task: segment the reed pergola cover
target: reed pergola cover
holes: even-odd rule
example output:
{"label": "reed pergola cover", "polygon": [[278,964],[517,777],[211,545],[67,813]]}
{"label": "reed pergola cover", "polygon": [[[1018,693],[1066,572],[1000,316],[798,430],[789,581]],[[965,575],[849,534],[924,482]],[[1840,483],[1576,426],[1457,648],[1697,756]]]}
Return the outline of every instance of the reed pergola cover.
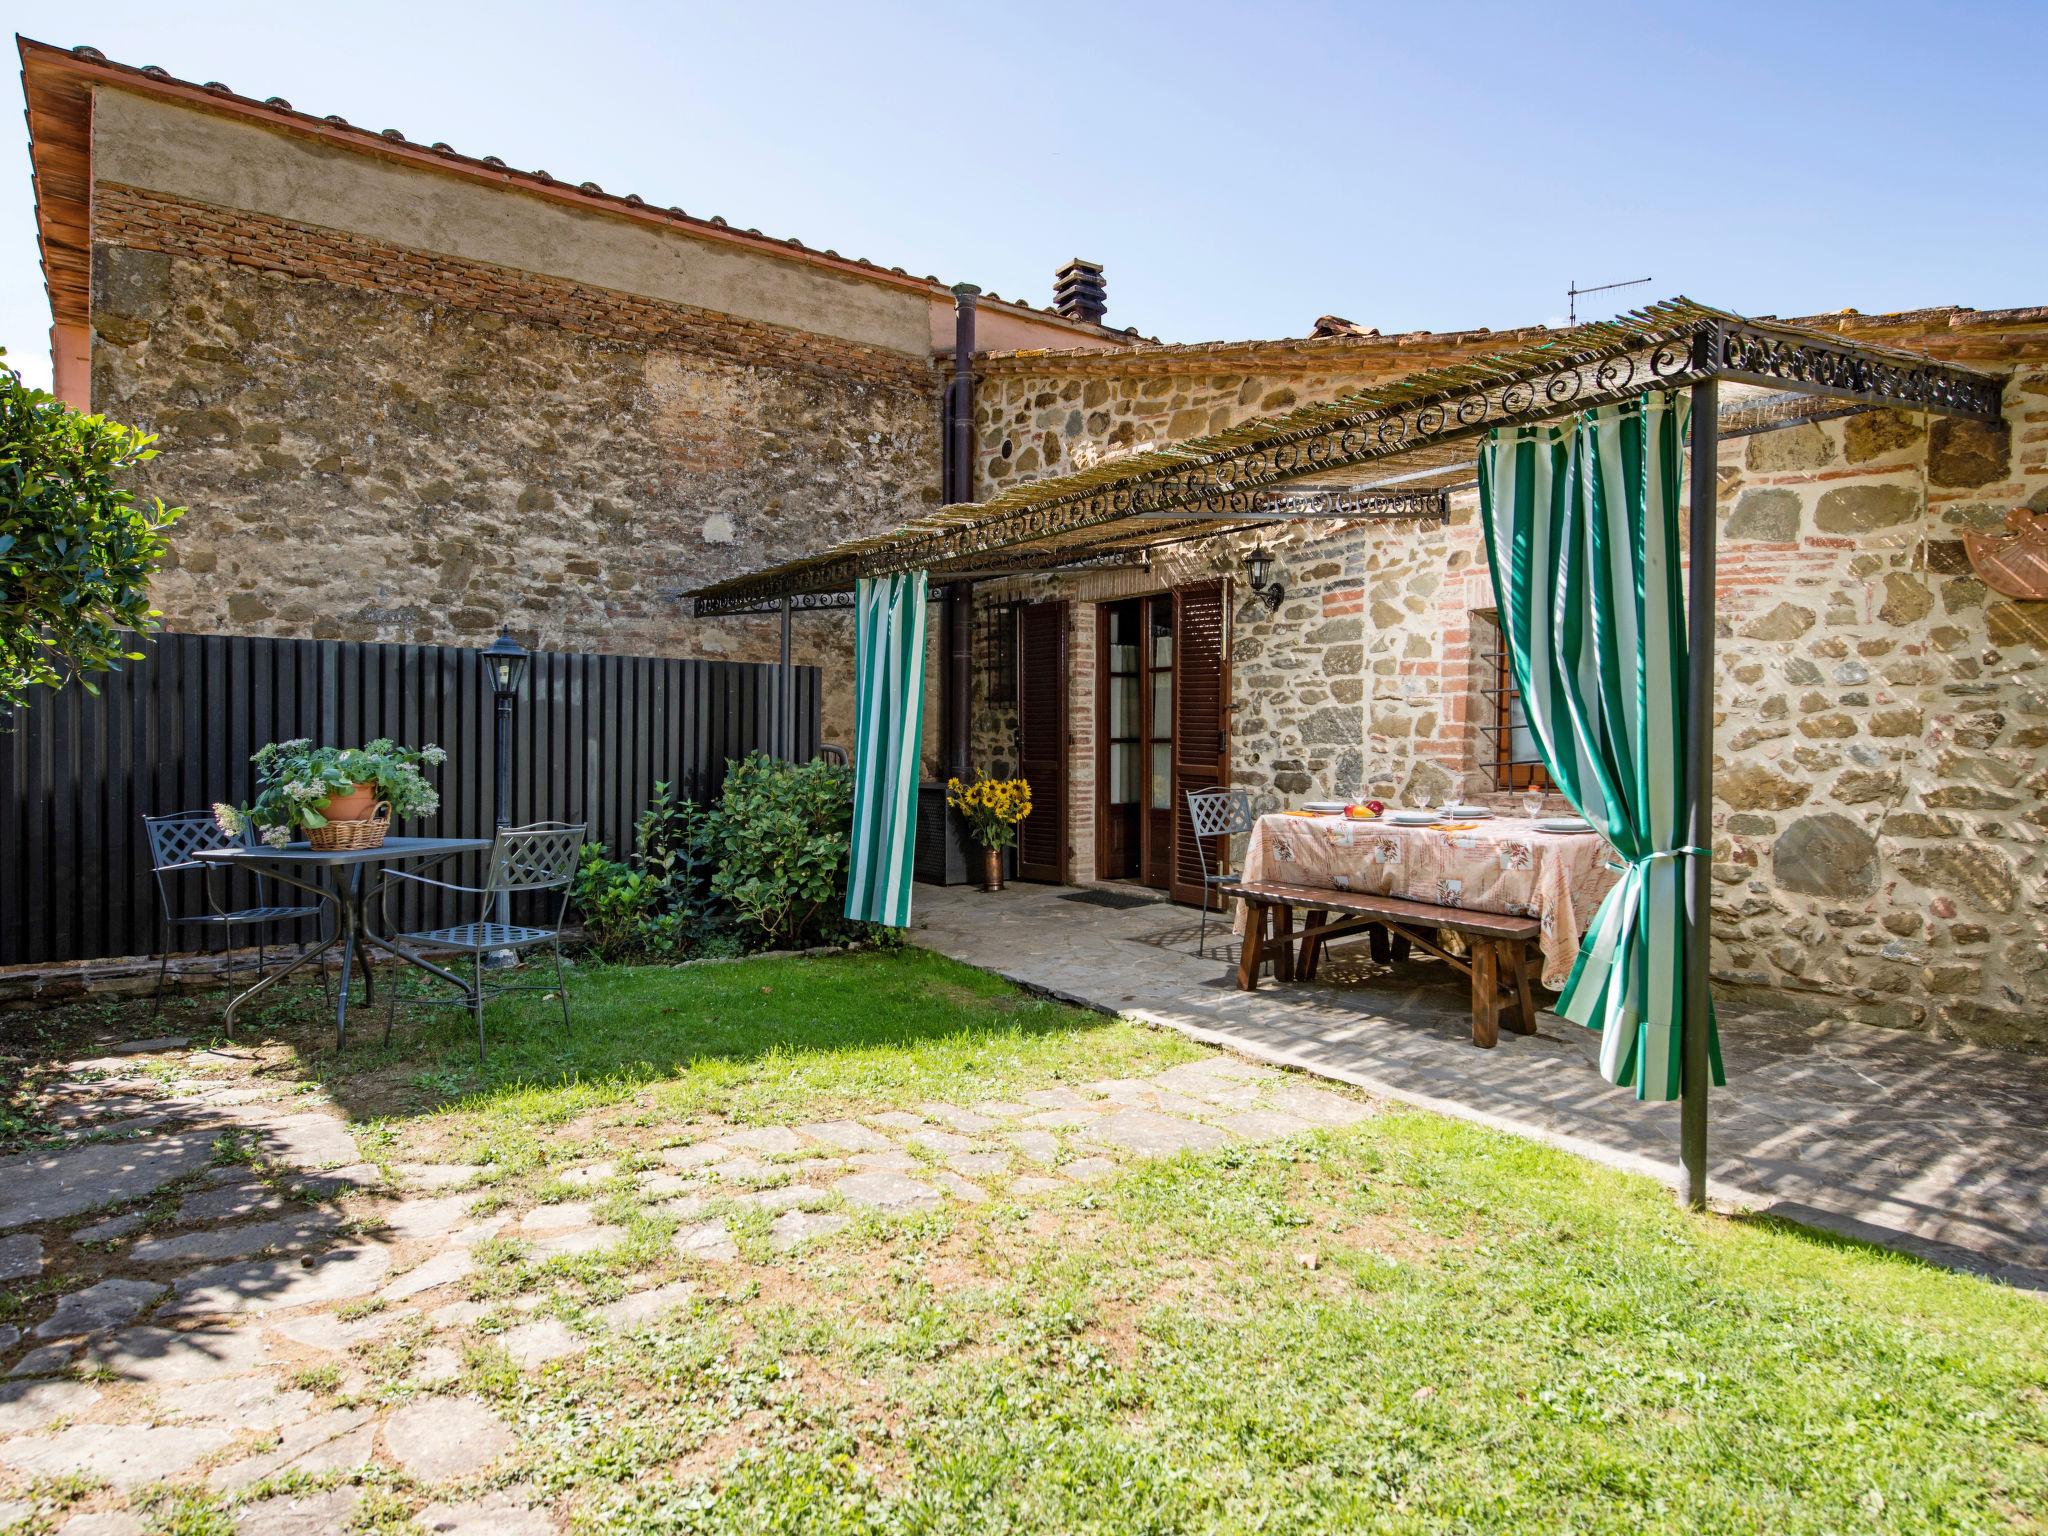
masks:
{"label": "reed pergola cover", "polygon": [[[859,578],[925,569],[934,587],[953,581],[1116,561],[1161,546],[1310,515],[1324,521],[1420,513],[1448,487],[1472,481],[1474,442],[1493,427],[1562,418],[1593,407],[1718,378],[1735,383],[1718,416],[1723,436],[1882,405],[1997,421],[2002,385],[1994,378],[1918,355],[1738,316],[1677,297],[1608,322],[1577,326],[1543,343],[1412,375],[1279,415],[1252,418],[1218,434],[1149,449],[1067,474],[1013,486],[985,502],[945,506],[893,529],[692,591],[698,614],[769,611],[787,597],[798,607],[837,604]],[[1306,492],[1329,492],[1296,514],[1288,503]]]}

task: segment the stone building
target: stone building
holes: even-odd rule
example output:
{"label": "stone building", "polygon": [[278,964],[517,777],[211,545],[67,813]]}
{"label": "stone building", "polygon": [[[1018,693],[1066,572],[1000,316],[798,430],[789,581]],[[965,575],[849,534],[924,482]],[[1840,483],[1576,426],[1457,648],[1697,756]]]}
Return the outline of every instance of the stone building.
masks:
{"label": "stone building", "polygon": [[[954,295],[945,285],[610,193],[101,59],[22,45],[60,391],[162,435],[147,487],[191,507],[157,598],[175,629],[475,644],[503,623],[538,644],[647,654],[768,657],[776,642],[765,619],[693,619],[676,591],[902,523],[941,499]],[[1837,1014],[2001,1045],[2048,1050],[2048,607],[2002,598],[1974,576],[1958,537],[2023,505],[2048,511],[2048,311],[1941,310],[1799,321],[2007,375],[2004,431],[1874,411],[1757,435],[1723,450],[1716,790],[1716,976]],[[1064,715],[1051,875],[1172,885],[1154,850],[1170,842],[1184,765],[1166,765],[1163,829],[1131,831],[1108,807],[1151,799],[1157,740],[1104,739],[1106,663],[1178,632],[1182,602],[1217,618],[1215,775],[1269,798],[1499,796],[1529,775],[1505,694],[1474,492],[1453,493],[1447,520],[1277,526],[1266,538],[1283,595],[1274,609],[1245,590],[1245,537],[1175,545],[1142,564],[976,584],[970,621],[974,757],[998,769],[1017,763],[1019,699],[1055,680]],[[1099,268],[1073,265],[1056,312],[984,297],[973,364],[972,493],[977,496],[1528,341],[1537,330],[1384,336],[1326,316],[1307,339],[1162,347],[1101,325]],[[805,615],[796,655],[826,667],[828,733],[845,740],[851,635],[839,618]]]}
{"label": "stone building", "polygon": [[[1973,575],[1959,533],[1999,528],[2015,505],[2048,512],[2048,309],[1996,312],[1947,309],[1874,317],[1846,313],[1795,322],[2008,375],[2004,428],[1876,411],[1749,436],[1722,449],[1716,789],[1716,980],[1839,1015],[2007,1046],[2048,1050],[2048,605],[2002,597]],[[1065,798],[1068,878],[1170,881],[1163,868],[1134,869],[1099,844],[1105,816],[1102,614],[1144,596],[1230,581],[1226,777],[1274,804],[1311,797],[1504,801],[1528,765],[1513,752],[1475,488],[1452,493],[1448,521],[1277,525],[1263,537],[1285,595],[1275,612],[1243,591],[1248,536],[1166,547],[1146,565],[1020,578],[976,588],[986,609],[1064,600],[1070,726]],[[1477,332],[1126,349],[1094,355],[1025,352],[977,358],[977,493],[1191,436],[1530,339],[1527,333]],[[1018,757],[1016,714],[978,681],[977,756],[1003,766]]]}
{"label": "stone building", "polygon": [[[954,338],[954,292],[943,283],[538,172],[295,110],[289,105],[23,40],[21,47],[58,395],[157,433],[160,451],[141,487],[189,508],[154,596],[172,630],[402,642],[481,643],[507,624],[528,644],[632,654],[772,659],[777,641],[769,622],[695,624],[675,590],[785,550],[894,524],[940,499],[940,403]],[[984,346],[1110,347],[1133,339],[1092,321],[983,296],[976,332]],[[846,736],[849,630],[807,623],[799,659],[826,666],[828,735]]]}

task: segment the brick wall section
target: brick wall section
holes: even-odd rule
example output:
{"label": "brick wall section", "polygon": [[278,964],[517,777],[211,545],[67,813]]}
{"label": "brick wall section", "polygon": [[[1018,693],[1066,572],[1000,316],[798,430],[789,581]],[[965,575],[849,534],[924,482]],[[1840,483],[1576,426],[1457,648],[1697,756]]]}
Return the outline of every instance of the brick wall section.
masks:
{"label": "brick wall section", "polygon": [[[1959,311],[1801,322],[2012,374],[2004,433],[1881,411],[1725,444],[1719,500],[1715,973],[1719,984],[1829,1014],[2037,1051],[2048,1050],[2048,610],[1993,594],[1970,573],[1959,530],[1996,527],[2014,504],[2048,510],[2048,309],[1985,316]],[[1493,631],[1476,613],[1494,606],[1473,491],[1454,496],[1448,527],[1414,522],[1268,530],[1264,538],[1288,595],[1276,614],[1240,599],[1233,621],[1233,775],[1269,803],[1317,795],[1490,796],[1490,745],[1477,729]],[[989,367],[979,396],[979,465],[984,491],[1345,392],[1441,360],[1432,342],[1307,342],[1248,349],[1162,349],[1125,358],[1017,355]],[[1243,539],[1162,550],[1150,574],[1117,570],[994,585],[989,598],[1064,595],[1076,600],[1076,629],[1091,634],[1095,602],[1242,571]],[[1093,813],[1076,779],[1077,846]],[[1512,338],[1465,336],[1452,345],[1492,351]]]}

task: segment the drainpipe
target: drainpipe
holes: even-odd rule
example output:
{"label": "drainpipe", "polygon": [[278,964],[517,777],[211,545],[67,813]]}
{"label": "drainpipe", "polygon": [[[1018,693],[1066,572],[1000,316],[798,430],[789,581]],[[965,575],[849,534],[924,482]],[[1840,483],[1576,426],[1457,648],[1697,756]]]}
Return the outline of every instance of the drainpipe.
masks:
{"label": "drainpipe", "polygon": [[956,305],[955,320],[954,373],[947,395],[944,500],[947,504],[967,503],[973,500],[972,457],[972,434],[973,398],[972,357],[975,350],[978,285],[963,283],[953,286]]}
{"label": "drainpipe", "polygon": [[[971,694],[971,583],[953,582],[946,587],[942,611],[940,699],[942,760],[948,775],[963,776],[969,771]],[[952,288],[956,300],[954,370],[946,395],[943,494],[946,504],[966,503],[974,499],[972,454],[974,397],[972,363],[976,342],[977,285],[962,282]]]}

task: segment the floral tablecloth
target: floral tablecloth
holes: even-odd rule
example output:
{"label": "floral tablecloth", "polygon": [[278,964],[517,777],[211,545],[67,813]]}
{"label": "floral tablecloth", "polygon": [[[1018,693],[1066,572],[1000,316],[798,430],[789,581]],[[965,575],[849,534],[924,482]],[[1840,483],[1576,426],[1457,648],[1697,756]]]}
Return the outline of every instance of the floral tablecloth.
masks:
{"label": "floral tablecloth", "polygon": [[1536,917],[1541,923],[1542,983],[1555,991],[1568,979],[1585,927],[1619,874],[1608,866],[1609,844],[1596,833],[1558,834],[1538,831],[1530,819],[1503,817],[1425,827],[1402,827],[1383,820],[1358,821],[1338,815],[1304,816],[1279,813],[1259,817],[1250,835],[1243,874],[1246,881],[1283,883],[1403,898],[1444,906]]}

